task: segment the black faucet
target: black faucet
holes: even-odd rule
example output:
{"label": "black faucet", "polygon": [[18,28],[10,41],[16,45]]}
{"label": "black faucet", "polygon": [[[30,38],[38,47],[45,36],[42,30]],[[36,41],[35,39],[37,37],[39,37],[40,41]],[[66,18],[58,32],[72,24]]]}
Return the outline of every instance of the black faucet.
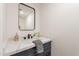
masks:
{"label": "black faucet", "polygon": [[30,39],[34,37],[30,34],[27,35],[28,39]]}

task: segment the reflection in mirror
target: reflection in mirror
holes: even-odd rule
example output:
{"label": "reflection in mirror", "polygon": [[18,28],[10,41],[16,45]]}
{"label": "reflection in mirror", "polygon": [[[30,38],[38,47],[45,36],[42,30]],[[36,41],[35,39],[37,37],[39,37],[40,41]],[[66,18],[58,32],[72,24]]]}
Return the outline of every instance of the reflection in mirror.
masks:
{"label": "reflection in mirror", "polygon": [[18,18],[19,24],[19,29],[24,31],[29,30],[34,30],[35,28],[35,9],[29,6],[22,3],[20,3],[19,6],[19,20]]}

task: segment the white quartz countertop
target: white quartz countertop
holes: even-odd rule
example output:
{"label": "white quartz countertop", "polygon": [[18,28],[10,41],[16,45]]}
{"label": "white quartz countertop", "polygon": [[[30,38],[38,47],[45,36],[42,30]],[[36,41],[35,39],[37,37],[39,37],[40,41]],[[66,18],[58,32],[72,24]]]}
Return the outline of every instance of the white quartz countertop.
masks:
{"label": "white quartz countertop", "polygon": [[[24,39],[17,41],[12,41],[12,40],[7,42],[6,47],[4,49],[4,54],[5,56],[9,55],[7,56],[14,54],[15,54],[22,51],[27,50],[36,46],[35,45],[32,41],[37,40],[37,39],[27,39],[23,40]],[[38,39],[39,39],[44,43],[48,43],[46,42],[53,41],[51,39],[44,37],[39,37]]]}

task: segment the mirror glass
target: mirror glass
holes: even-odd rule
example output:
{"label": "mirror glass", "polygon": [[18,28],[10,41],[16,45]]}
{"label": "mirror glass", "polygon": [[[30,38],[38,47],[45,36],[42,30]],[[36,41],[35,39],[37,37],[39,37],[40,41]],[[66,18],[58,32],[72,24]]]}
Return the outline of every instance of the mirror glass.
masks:
{"label": "mirror glass", "polygon": [[19,17],[18,22],[19,20],[18,24],[19,22],[19,29],[24,31],[29,30],[34,30],[35,28],[35,9],[34,8],[22,3],[20,3],[19,6]]}

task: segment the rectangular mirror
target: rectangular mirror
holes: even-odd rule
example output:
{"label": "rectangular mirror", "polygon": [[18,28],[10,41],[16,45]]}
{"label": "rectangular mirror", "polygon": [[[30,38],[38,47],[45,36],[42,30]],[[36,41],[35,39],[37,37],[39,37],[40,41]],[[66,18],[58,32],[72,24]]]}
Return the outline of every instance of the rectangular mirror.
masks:
{"label": "rectangular mirror", "polygon": [[35,28],[35,9],[34,8],[22,3],[21,4],[20,2],[19,6],[18,10],[19,8],[19,12],[18,15],[19,13],[18,18],[19,18],[18,21],[19,29],[22,31],[28,31],[26,30],[30,31],[28,30],[34,30]]}

